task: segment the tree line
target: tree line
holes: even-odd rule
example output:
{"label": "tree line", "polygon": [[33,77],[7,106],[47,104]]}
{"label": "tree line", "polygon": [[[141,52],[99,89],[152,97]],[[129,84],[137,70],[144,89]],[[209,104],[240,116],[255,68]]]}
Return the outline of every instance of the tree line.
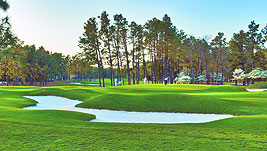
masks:
{"label": "tree line", "polygon": [[[105,78],[110,78],[111,86],[119,82],[131,84],[139,84],[141,80],[145,78],[154,83],[162,83],[166,77],[171,84],[176,82],[197,84],[205,82],[207,84],[223,84],[224,81],[235,80],[242,80],[244,85],[259,79],[263,80],[265,72],[267,67],[266,62],[266,46],[267,26],[261,29],[253,20],[248,26],[248,31],[240,30],[240,32],[234,34],[230,41],[226,42],[224,35],[221,31],[213,40],[207,36],[203,38],[198,38],[187,34],[182,30],[178,30],[167,14],[161,19],[153,18],[149,20],[143,25],[138,24],[134,21],[130,22],[121,14],[114,15],[112,22],[109,18],[109,15],[104,11],[100,16],[89,18],[84,25],[84,32],[79,41],[79,46],[82,51],[74,56],[66,56],[60,53],[53,53],[42,47],[37,48],[33,45],[25,45],[11,30],[12,27],[7,16],[0,19],[0,81],[9,85],[46,85],[47,83],[56,79],[61,80],[86,80],[91,77],[97,77],[99,81],[99,86],[105,86]],[[5,11],[10,7],[6,1],[0,1],[0,8]],[[256,73],[260,73],[260,78],[256,78]]]}
{"label": "tree line", "polygon": [[[65,56],[60,53],[53,53],[47,50],[43,47],[36,48],[36,46],[32,45],[24,45],[24,42],[19,39],[12,31],[12,27],[10,23],[9,17],[2,17],[1,15],[0,22],[0,84],[13,85],[17,86],[20,85],[46,85],[47,83],[56,79],[60,80],[64,80],[69,79],[71,74],[77,74],[76,69],[73,69],[76,63],[76,57]],[[6,1],[0,0],[0,9],[5,11],[9,8],[9,4]],[[89,66],[87,63],[86,67]],[[83,70],[85,69],[83,66]]]}
{"label": "tree line", "polygon": [[[233,75],[234,70],[239,68],[248,73],[259,67],[262,70],[266,70],[267,66],[266,51],[267,26],[259,30],[259,25],[252,21],[248,26],[248,31],[240,30],[240,32],[234,34],[230,41],[227,42],[223,32],[219,32],[215,38],[210,40],[208,36],[201,38],[197,38],[191,35],[186,34],[183,30],[178,30],[176,26],[171,22],[171,19],[166,13],[161,20],[156,18],[149,20],[143,25],[138,24],[133,21],[129,23],[126,18],[119,14],[114,15],[112,23],[106,10],[100,16],[89,18],[84,25],[84,32],[79,41],[79,47],[83,50],[79,54],[81,58],[86,59],[90,65],[97,65],[97,71],[100,86],[105,86],[104,80],[105,76],[103,72],[106,65],[108,65],[110,70],[109,76],[111,81],[111,85],[114,85],[114,79],[118,79],[119,82],[126,75],[129,85],[134,84],[138,84],[141,79],[145,77],[153,83],[162,83],[166,77],[171,84],[177,81],[184,76],[190,77],[190,83],[195,84],[205,81],[208,84],[223,84],[223,82],[230,79],[234,80]],[[243,84],[249,83],[248,78]],[[113,71],[116,67],[116,72]]]}

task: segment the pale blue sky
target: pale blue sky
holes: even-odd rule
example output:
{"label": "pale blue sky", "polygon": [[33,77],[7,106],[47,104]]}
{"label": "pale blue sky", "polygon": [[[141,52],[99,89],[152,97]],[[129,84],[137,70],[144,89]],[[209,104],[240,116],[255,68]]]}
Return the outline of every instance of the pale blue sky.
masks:
{"label": "pale blue sky", "polygon": [[148,20],[154,17],[161,18],[167,13],[171,18],[174,25],[179,29],[183,29],[186,33],[201,37],[205,35],[211,35],[213,37],[219,32],[224,32],[228,40],[231,38],[233,33],[242,29],[247,30],[247,27],[251,20],[254,20],[261,25],[261,28],[267,24],[267,0],[137,0],[133,1],[127,0],[56,0],[8,0],[11,7],[8,12],[15,34],[27,44],[34,44],[37,46],[43,46],[50,51],[73,55],[80,51],[78,44],[79,35],[80,37],[83,32],[83,24],[88,18],[99,16],[103,10],[107,11],[110,15],[110,19],[113,19],[113,15],[121,13],[126,17],[129,22],[134,21],[140,24],[144,24]]}

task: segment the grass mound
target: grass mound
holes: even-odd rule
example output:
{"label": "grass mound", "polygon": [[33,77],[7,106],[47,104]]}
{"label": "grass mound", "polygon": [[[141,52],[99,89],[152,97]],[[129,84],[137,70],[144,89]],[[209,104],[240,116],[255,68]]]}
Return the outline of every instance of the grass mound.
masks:
{"label": "grass mound", "polygon": [[257,82],[253,84],[247,87],[247,88],[256,89],[267,89],[267,82]]}

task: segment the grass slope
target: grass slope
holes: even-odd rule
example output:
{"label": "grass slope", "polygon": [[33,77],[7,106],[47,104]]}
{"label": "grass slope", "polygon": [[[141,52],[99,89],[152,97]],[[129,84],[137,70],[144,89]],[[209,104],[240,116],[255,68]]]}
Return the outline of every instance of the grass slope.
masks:
{"label": "grass slope", "polygon": [[[259,92],[251,93],[240,87],[228,86],[186,85],[140,85],[136,86],[129,86],[100,88],[84,86],[65,86],[35,87],[0,87],[0,150],[206,150],[267,150],[267,139],[266,135],[267,129],[267,105],[266,92]],[[77,106],[88,108],[102,108],[120,110],[151,111],[185,112],[206,113],[227,113],[241,116],[213,122],[201,124],[127,124],[105,123],[91,123],[87,122],[96,116],[82,113],[66,111],[56,111],[48,110],[44,111],[32,110],[26,110],[20,109],[26,106],[34,105],[36,101],[21,97],[26,95],[56,95],[84,101]]]}
{"label": "grass slope", "polygon": [[255,89],[267,89],[267,82],[256,82],[256,83],[249,86],[248,87],[248,88]]}

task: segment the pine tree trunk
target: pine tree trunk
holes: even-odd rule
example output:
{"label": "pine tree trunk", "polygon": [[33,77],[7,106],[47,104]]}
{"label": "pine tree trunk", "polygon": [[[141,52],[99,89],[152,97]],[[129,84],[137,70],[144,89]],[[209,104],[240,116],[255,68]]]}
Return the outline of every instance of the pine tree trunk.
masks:
{"label": "pine tree trunk", "polygon": [[105,87],[104,76],[104,66],[102,60],[101,54],[100,51],[98,51],[99,53],[100,62],[101,72],[103,83],[103,87]]}
{"label": "pine tree trunk", "polygon": [[155,73],[155,81],[156,79],[155,83],[158,84],[159,68],[158,63],[159,65],[158,60],[158,59],[156,55],[155,56],[156,52],[155,51],[154,55],[154,59],[155,69],[154,75]]}
{"label": "pine tree trunk", "polygon": [[191,72],[192,82],[194,85],[194,80],[193,67],[193,49],[191,49],[190,61],[191,67]]}
{"label": "pine tree trunk", "polygon": [[102,66],[102,77],[103,83],[103,87],[105,87],[104,74],[104,68]]}
{"label": "pine tree trunk", "polygon": [[164,56],[165,60],[165,61],[164,65],[165,63],[164,70],[164,76],[162,76],[162,81],[165,80],[163,79],[168,77],[167,72],[167,63],[168,57],[167,58],[168,54],[167,50],[168,52],[167,43],[167,37],[166,39],[167,33],[165,29],[165,36],[164,34],[165,38],[164,36],[165,46],[165,56],[164,54],[165,58]]}
{"label": "pine tree trunk", "polygon": [[127,42],[125,38],[124,43],[124,45],[126,57],[127,67],[127,71],[128,81],[128,85],[131,85],[130,70],[129,65],[128,53],[127,48]]}
{"label": "pine tree trunk", "polygon": [[[245,71],[245,64],[242,64],[242,70]],[[246,81],[244,79],[243,81],[243,86],[247,85],[246,84]],[[254,78],[252,83],[253,85],[254,83]]]}
{"label": "pine tree trunk", "polygon": [[158,83],[162,82],[161,81],[161,77],[162,73],[161,75],[162,70],[161,66],[162,68],[161,64],[162,65],[161,61],[162,63],[161,55],[161,53],[158,59]]}
{"label": "pine tree trunk", "polygon": [[134,38],[133,41],[133,47],[132,60],[132,67],[133,65],[132,71],[133,81],[133,85],[135,85],[135,47]]}
{"label": "pine tree trunk", "polygon": [[224,79],[224,72],[223,67],[224,61],[222,57],[221,70],[221,75],[222,73],[221,81],[221,85],[223,85]]}
{"label": "pine tree trunk", "polygon": [[125,77],[123,73],[122,78],[123,84],[124,86],[124,79]]}
{"label": "pine tree trunk", "polygon": [[120,57],[120,67],[122,72],[121,75],[120,81],[121,83],[121,79],[122,77],[123,84],[124,86],[124,77],[123,68],[122,64],[121,55],[119,55]]}
{"label": "pine tree trunk", "polygon": [[160,62],[158,58],[157,57],[155,61],[156,73],[156,82],[158,85],[159,81],[159,77],[160,73],[159,75],[160,67]]}
{"label": "pine tree trunk", "polygon": [[109,55],[110,67],[110,74],[111,82],[111,86],[113,86],[113,81],[114,77],[113,70],[113,65],[112,63],[111,52],[109,40],[107,44],[108,46]]}
{"label": "pine tree trunk", "polygon": [[116,50],[117,62],[117,78],[119,82],[121,78],[120,75],[120,67],[119,54],[119,46],[116,46]]}
{"label": "pine tree trunk", "polygon": [[173,85],[174,81],[174,77],[175,79],[174,74],[174,61],[172,57],[172,69],[171,67],[172,71],[171,70],[172,74],[171,72],[172,80],[173,81],[171,81]]}
{"label": "pine tree trunk", "polygon": [[167,46],[165,46],[165,62],[164,71],[164,75],[163,79],[168,77],[167,74],[167,58],[168,60],[167,55],[168,55],[167,52]]}
{"label": "pine tree trunk", "polygon": [[163,85],[164,79],[164,72],[165,68],[164,67],[164,53],[162,49],[162,56],[161,54],[162,58],[161,57],[162,61],[161,59],[162,63],[161,66],[162,64],[161,69],[161,82]]}
{"label": "pine tree trunk", "polygon": [[155,40],[153,45],[154,45],[152,56],[152,61],[154,61],[154,64],[152,63],[154,67],[152,70],[153,70],[152,81],[152,85],[154,80],[155,85],[156,83],[156,78],[157,68],[157,64],[156,59],[157,59],[155,55],[156,53],[156,52],[155,43],[156,43]]}
{"label": "pine tree trunk", "polygon": [[177,68],[177,73],[179,76],[180,72],[180,56],[178,56],[178,61],[177,65],[178,63]]}
{"label": "pine tree trunk", "polygon": [[100,68],[99,55],[97,49],[96,51],[97,57],[98,71],[98,77],[99,83],[99,87],[101,87],[101,77],[100,72],[101,68]]}
{"label": "pine tree trunk", "polygon": [[206,77],[207,81],[206,84],[209,85],[210,79],[208,69],[208,62],[206,60]]}
{"label": "pine tree trunk", "polygon": [[142,49],[143,63],[143,76],[145,79],[146,75],[146,65],[145,58],[144,49]]}
{"label": "pine tree trunk", "polygon": [[218,66],[219,66],[218,63],[219,65],[218,60],[217,58],[216,69],[216,85],[218,85],[218,69],[219,71]]}
{"label": "pine tree trunk", "polygon": [[151,80],[153,85],[154,81],[154,75],[153,77],[154,73],[154,69],[153,71],[154,67],[154,63],[153,56],[153,52],[151,52]]}
{"label": "pine tree trunk", "polygon": [[172,59],[172,55],[169,60],[170,60],[170,84],[173,84],[173,72]]}
{"label": "pine tree trunk", "polygon": [[202,55],[201,57],[198,68],[196,79],[196,83],[200,82],[199,81],[199,74],[202,63]]}
{"label": "pine tree trunk", "polygon": [[139,84],[140,78],[140,72],[139,63],[140,57],[138,55],[137,62],[138,60],[137,65],[138,70],[137,73],[137,84]]}
{"label": "pine tree trunk", "polygon": [[17,63],[16,61],[16,86],[19,86],[19,73]]}

